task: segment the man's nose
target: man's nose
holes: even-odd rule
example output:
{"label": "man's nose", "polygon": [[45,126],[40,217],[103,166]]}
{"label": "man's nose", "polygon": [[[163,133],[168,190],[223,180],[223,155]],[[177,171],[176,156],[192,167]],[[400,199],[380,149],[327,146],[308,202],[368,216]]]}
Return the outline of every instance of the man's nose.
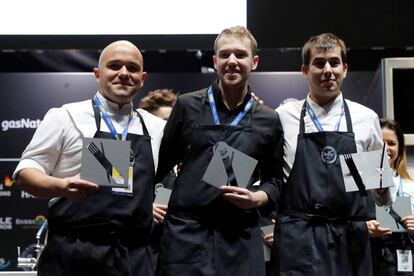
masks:
{"label": "man's nose", "polygon": [[332,72],[332,68],[329,62],[326,62],[323,68],[324,71],[327,72]]}
{"label": "man's nose", "polygon": [[330,77],[332,73],[332,68],[330,64],[328,63],[330,62],[326,62],[323,68],[323,73],[325,76]]}
{"label": "man's nose", "polygon": [[129,74],[129,72],[126,66],[125,65],[121,67],[119,71],[119,75],[122,76],[128,76]]}
{"label": "man's nose", "polygon": [[231,54],[230,55],[228,59],[228,62],[230,63],[234,63],[233,64],[237,63],[237,59],[235,55],[233,53]]}

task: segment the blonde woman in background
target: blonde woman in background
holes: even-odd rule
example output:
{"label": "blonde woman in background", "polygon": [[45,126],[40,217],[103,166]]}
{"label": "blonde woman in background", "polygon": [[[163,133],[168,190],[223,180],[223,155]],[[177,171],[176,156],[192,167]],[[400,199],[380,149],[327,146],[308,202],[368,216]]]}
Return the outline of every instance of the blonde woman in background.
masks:
{"label": "blonde woman in background", "polygon": [[[413,268],[413,260],[412,256],[414,251],[414,242],[412,238],[414,234],[414,216],[407,216],[402,218],[401,222],[407,227],[407,232],[403,233],[392,233],[390,229],[381,227],[377,221],[373,220],[368,222],[368,228],[371,236],[379,238],[373,240],[373,255],[374,275],[379,275],[383,276],[388,275],[414,275]],[[396,121],[389,119],[381,119],[380,122],[384,142],[387,144],[390,166],[394,171],[394,187],[390,189],[393,202],[397,196],[411,197],[412,214],[414,211],[414,182],[407,170],[407,163],[404,139],[404,134],[401,127]],[[409,258],[405,262],[410,266],[410,255],[411,257],[411,268],[406,269],[412,271],[399,271],[398,265],[399,259],[404,259],[403,255],[398,256],[397,250],[402,253],[405,252],[404,256]]]}

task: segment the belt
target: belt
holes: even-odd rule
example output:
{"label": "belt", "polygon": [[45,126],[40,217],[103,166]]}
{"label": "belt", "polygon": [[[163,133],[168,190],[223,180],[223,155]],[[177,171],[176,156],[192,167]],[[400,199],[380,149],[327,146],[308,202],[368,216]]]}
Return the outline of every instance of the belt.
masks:
{"label": "belt", "polygon": [[235,208],[231,210],[224,208],[214,208],[218,206],[211,206],[203,208],[195,208],[194,207],[195,211],[186,210],[177,208],[169,208],[167,213],[167,217],[171,216],[175,216],[181,219],[188,220],[196,221],[206,227],[218,229],[221,229],[225,231],[232,229],[242,229],[254,227],[258,225],[257,210],[238,210]]}
{"label": "belt", "polygon": [[150,241],[150,233],[141,229],[130,230],[124,229],[114,224],[106,223],[101,223],[99,224],[93,224],[70,227],[66,227],[62,225],[50,224],[49,227],[49,233],[53,235],[53,234],[66,237],[70,240],[75,240],[88,241],[98,245],[112,245],[119,244],[128,247],[140,247],[149,245]]}
{"label": "belt", "polygon": [[309,213],[298,211],[290,210],[280,211],[281,214],[293,217],[304,219],[304,220],[316,223],[340,223],[358,221],[366,221],[368,217],[364,216],[344,216],[334,217],[322,214]]}
{"label": "belt", "polygon": [[313,224],[325,226],[327,233],[327,241],[329,245],[333,245],[335,242],[335,237],[341,236],[334,225],[336,224],[343,223],[345,224],[351,222],[361,221],[365,221],[368,219],[364,216],[349,216],[333,217],[321,214],[306,213],[298,211],[290,210],[286,210],[281,212],[281,214],[286,215],[292,217],[300,218]]}

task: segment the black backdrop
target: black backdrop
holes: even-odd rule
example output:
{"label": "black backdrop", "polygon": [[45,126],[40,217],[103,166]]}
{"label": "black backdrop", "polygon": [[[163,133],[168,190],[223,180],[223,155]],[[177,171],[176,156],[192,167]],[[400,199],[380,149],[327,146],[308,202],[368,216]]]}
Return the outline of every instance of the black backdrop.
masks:
{"label": "black backdrop", "polygon": [[280,48],[301,47],[309,36],[324,32],[332,32],[343,38],[346,42],[348,47],[354,48],[393,47],[414,46],[414,37],[412,33],[414,26],[412,16],[414,9],[414,2],[410,0],[400,0],[396,1],[382,0],[347,1],[313,0],[314,1],[292,0],[286,1],[264,0],[259,1],[253,0],[248,0],[247,12],[248,26],[259,42],[261,48]]}

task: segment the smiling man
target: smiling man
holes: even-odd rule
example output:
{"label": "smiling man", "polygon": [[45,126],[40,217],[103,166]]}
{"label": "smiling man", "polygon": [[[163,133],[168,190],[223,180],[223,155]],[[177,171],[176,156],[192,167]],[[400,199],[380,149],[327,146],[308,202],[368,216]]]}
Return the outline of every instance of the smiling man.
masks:
{"label": "smiling man", "polygon": [[[161,239],[161,245],[158,266],[159,275],[265,275],[262,239],[258,225],[256,208],[270,212],[274,207],[276,186],[280,184],[282,175],[282,132],[277,114],[268,107],[255,103],[251,97],[248,82],[251,72],[257,68],[259,58],[256,54],[257,42],[246,28],[238,26],[221,31],[215,42],[213,61],[219,79],[207,88],[179,96],[166,126],[160,152],[160,162],[156,177],[160,180],[178,163],[182,161],[182,169],[175,182],[164,222],[165,226]],[[258,160],[258,164],[247,188],[226,185],[229,183],[217,183],[219,189],[202,181],[203,175],[213,155],[213,148],[219,142],[224,142],[242,152]],[[257,190],[253,189],[252,184],[258,179],[262,180]]]}
{"label": "smiling man", "polygon": [[[38,275],[154,275],[153,258],[149,248],[149,238],[152,226],[152,206],[154,178],[162,132],[165,122],[143,110],[133,108],[132,100],[143,85],[146,75],[143,66],[143,58],[138,48],[128,41],[116,41],[105,48],[100,56],[98,68],[94,68],[94,74],[100,90],[91,99],[81,102],[67,104],[61,107],[49,110],[23,154],[22,159],[15,170],[14,177],[20,187],[38,197],[50,198],[48,219],[49,225],[48,240],[38,263]],[[99,183],[93,183],[79,178],[83,137],[107,139],[127,140],[131,142],[131,151],[129,188],[115,190],[108,187],[98,187]]]}
{"label": "smiling man", "polygon": [[310,38],[305,44],[302,50],[302,71],[304,78],[308,81],[309,91],[307,98],[301,101],[286,103],[277,109],[284,131],[284,185],[280,195],[277,224],[274,233],[276,252],[274,259],[277,271],[276,275],[371,275],[371,260],[368,233],[365,221],[369,218],[367,206],[369,199],[356,192],[345,192],[339,159],[340,154],[382,149],[381,132],[378,117],[373,111],[357,103],[344,99],[341,89],[342,83],[346,77],[348,69],[345,43],[333,34],[325,33]]}

